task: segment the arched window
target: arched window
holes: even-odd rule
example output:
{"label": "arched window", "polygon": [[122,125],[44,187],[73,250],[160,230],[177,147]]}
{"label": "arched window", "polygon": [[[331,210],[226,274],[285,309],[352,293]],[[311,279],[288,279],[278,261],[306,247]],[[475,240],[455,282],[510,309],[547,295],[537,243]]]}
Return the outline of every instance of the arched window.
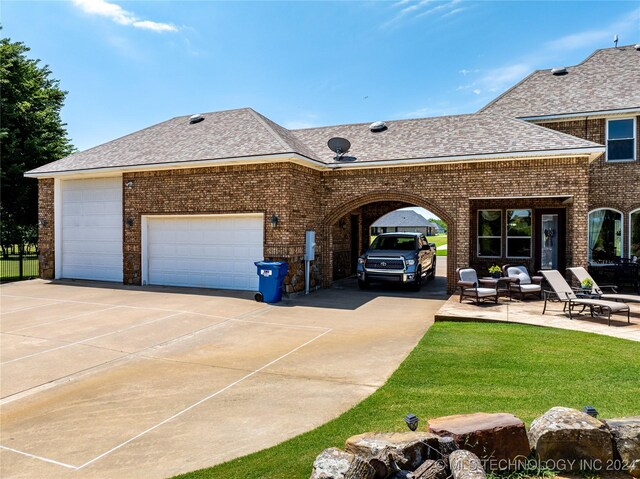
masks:
{"label": "arched window", "polygon": [[590,262],[607,263],[620,258],[623,254],[623,240],[622,223],[623,217],[622,213],[616,210],[601,208],[593,211],[589,213],[588,226],[588,258]]}
{"label": "arched window", "polygon": [[629,252],[629,256],[635,256],[640,257],[640,208],[630,213],[630,219],[629,226],[630,224]]}

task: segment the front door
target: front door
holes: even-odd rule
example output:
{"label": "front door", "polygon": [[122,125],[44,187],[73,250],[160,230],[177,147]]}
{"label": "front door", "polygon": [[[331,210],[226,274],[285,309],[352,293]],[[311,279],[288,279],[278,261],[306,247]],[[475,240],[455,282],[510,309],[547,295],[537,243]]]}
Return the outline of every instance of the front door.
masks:
{"label": "front door", "polygon": [[566,231],[565,227],[566,213],[564,209],[540,209],[536,210],[535,245],[536,258],[535,265],[536,271],[541,270],[558,270],[564,274],[566,264],[565,260],[566,242]]}

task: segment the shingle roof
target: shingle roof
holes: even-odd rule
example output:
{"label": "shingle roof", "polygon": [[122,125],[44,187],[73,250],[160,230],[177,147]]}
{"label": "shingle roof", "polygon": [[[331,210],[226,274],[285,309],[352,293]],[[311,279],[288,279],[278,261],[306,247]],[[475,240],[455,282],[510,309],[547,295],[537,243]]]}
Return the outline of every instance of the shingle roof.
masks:
{"label": "shingle roof", "polygon": [[447,116],[410,120],[387,121],[387,131],[376,133],[370,131],[367,124],[356,124],[307,129],[294,131],[295,135],[315,152],[316,157],[327,163],[334,162],[334,154],[327,146],[327,141],[332,137],[343,137],[351,141],[351,148],[346,155],[356,159],[351,161],[341,161],[345,164],[410,159],[432,159],[478,155],[509,154],[542,151],[589,148],[600,145],[519,120],[492,114],[470,114],[466,115]]}
{"label": "shingle roof", "polygon": [[306,155],[313,154],[288,131],[249,108],[202,114],[205,120],[198,123],[189,124],[189,116],[180,116],[84,151],[73,154],[67,157],[32,170],[28,173],[57,172],[101,168],[133,166],[253,156],[295,153]]}
{"label": "shingle roof", "polygon": [[425,226],[435,227],[436,225],[428,220],[423,216],[412,210],[395,210],[383,216],[373,223],[371,227],[427,227]]}
{"label": "shingle roof", "polygon": [[[595,148],[597,144],[519,120],[492,114],[473,114],[387,122],[388,130],[373,134],[366,124],[343,125],[300,130],[288,130],[249,108],[204,114],[205,120],[191,125],[188,116],[177,117],[104,144],[72,155],[28,172],[29,176],[117,167],[149,167],[186,162],[275,155],[283,157],[293,154],[299,154],[319,164],[336,165],[362,164],[368,162],[419,159],[454,159],[467,156],[525,154],[557,150]],[[353,161],[335,161],[333,152],[327,147],[327,141],[333,136],[346,137],[352,145],[348,154]]]}
{"label": "shingle roof", "polygon": [[506,115],[511,117],[524,118],[542,116],[615,110],[634,108],[640,108],[640,52],[632,46],[597,50],[579,65],[567,67],[567,75],[553,75],[550,70],[538,70],[484,107],[479,111]]}

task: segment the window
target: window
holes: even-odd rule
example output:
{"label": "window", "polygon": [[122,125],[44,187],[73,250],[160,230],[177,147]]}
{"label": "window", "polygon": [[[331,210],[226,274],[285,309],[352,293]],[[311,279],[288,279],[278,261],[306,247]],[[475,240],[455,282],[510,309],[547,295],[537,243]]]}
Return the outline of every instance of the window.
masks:
{"label": "window", "polygon": [[608,263],[622,256],[622,213],[611,209],[600,209],[590,212],[588,220],[588,258],[590,262]]}
{"label": "window", "polygon": [[640,257],[640,208],[630,214],[630,242],[629,255],[632,256]]}
{"label": "window", "polygon": [[607,120],[607,142],[606,149],[607,161],[611,162],[622,161],[635,161],[635,149],[636,145],[635,134],[636,129],[635,118],[627,118],[629,119]]}
{"label": "window", "polygon": [[502,212],[499,210],[478,210],[478,257],[502,257],[502,232],[501,228],[502,222]]}
{"label": "window", "polygon": [[516,210],[507,210],[507,257],[516,258],[531,258],[532,217],[531,210],[525,209],[518,209]]}

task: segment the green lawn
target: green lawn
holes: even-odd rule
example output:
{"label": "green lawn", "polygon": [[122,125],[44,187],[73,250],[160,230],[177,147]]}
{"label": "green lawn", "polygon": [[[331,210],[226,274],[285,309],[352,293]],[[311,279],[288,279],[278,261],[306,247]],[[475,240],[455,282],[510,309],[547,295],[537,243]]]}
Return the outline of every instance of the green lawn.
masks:
{"label": "green lawn", "polygon": [[[308,479],[315,456],[325,448],[333,446],[342,447],[346,438],[354,434],[372,430],[405,430],[404,417],[410,411],[423,419],[451,414],[475,412],[512,412],[527,423],[551,407],[558,405],[580,408],[586,405],[594,405],[603,417],[640,414],[640,383],[637,378],[640,367],[640,343],[572,331],[508,324],[460,323],[436,323],[383,387],[353,408],[327,424],[271,448],[210,468],[177,477],[183,478],[266,479]],[[304,421],[304,408],[299,414]]]}

